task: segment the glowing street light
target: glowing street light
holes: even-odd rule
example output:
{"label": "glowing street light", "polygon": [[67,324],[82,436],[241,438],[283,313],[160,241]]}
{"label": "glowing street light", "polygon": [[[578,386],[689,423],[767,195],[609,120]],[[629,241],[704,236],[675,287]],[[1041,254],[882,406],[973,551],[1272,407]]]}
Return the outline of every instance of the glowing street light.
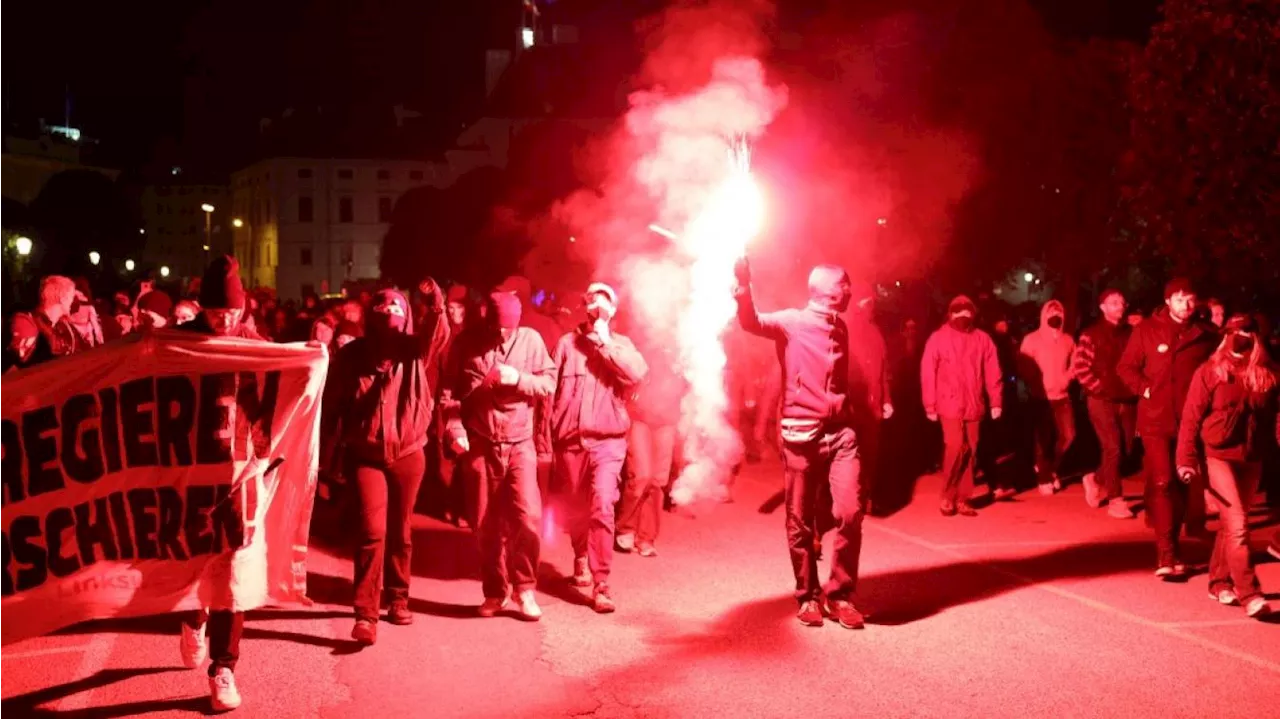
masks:
{"label": "glowing street light", "polygon": [[211,213],[215,211],[215,207],[208,203],[203,203],[199,208],[206,213]]}
{"label": "glowing street light", "polygon": [[1035,280],[1035,275],[1030,272],[1026,272],[1023,277],[1025,282],[1030,283]]}
{"label": "glowing street light", "polygon": [[90,262],[95,266],[99,265],[101,259],[101,255],[96,251],[91,251],[88,255]]}
{"label": "glowing street light", "polygon": [[211,221],[212,214],[215,210],[214,206],[208,203],[203,203],[200,208],[205,214],[205,237],[203,246],[203,250],[206,254],[206,261],[208,258],[208,254],[210,249],[212,228]]}
{"label": "glowing street light", "polygon": [[168,266],[161,266],[160,269],[160,273],[162,277],[168,277],[170,274],[170,270]]}
{"label": "glowing street light", "polygon": [[147,233],[146,232],[145,228],[139,228],[139,233],[140,235],[144,235]]}
{"label": "glowing street light", "polygon": [[124,264],[126,271],[133,272],[136,266],[135,262],[131,259],[126,259]]}
{"label": "glowing street light", "polygon": [[233,227],[238,229],[243,227],[244,223],[242,219],[238,218],[233,218],[232,223]]}
{"label": "glowing street light", "polygon": [[15,248],[19,256],[29,256],[33,248],[33,241],[28,237],[24,236],[20,236],[15,239]]}

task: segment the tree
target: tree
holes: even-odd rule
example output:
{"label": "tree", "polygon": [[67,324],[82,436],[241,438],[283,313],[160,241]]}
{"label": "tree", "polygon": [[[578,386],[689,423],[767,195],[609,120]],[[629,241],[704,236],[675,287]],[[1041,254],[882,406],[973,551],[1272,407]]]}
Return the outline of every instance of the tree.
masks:
{"label": "tree", "polygon": [[31,204],[29,220],[35,230],[36,250],[33,257],[34,268],[43,273],[75,273],[91,270],[88,259],[88,252],[98,252],[106,265],[115,259],[136,255],[141,249],[141,238],[137,231],[138,221],[120,188],[108,178],[94,171],[82,170],[69,170],[51,177]]}
{"label": "tree", "polygon": [[1273,0],[1166,0],[1163,17],[1133,69],[1129,95],[1133,113],[1132,151],[1125,168],[1125,191],[1132,230],[1145,257],[1166,257],[1170,270],[1216,284],[1216,289],[1242,299],[1254,291],[1280,292],[1280,130],[1280,55],[1275,44],[1280,34],[1280,6]]}

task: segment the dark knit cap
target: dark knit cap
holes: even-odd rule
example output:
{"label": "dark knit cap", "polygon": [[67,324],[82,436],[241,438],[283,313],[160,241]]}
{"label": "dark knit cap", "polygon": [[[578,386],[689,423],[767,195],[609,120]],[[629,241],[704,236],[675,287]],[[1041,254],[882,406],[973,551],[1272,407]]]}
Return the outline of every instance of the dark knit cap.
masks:
{"label": "dark knit cap", "polygon": [[140,296],[136,303],[137,309],[141,311],[149,311],[165,318],[169,317],[173,308],[173,302],[171,297],[165,292],[161,290],[153,290]]}
{"label": "dark knit cap", "polygon": [[200,306],[205,310],[218,309],[244,309],[246,302],[246,293],[239,275],[239,265],[234,257],[227,255],[215,259],[209,266],[202,279],[199,297]]}
{"label": "dark knit cap", "polygon": [[466,303],[468,299],[468,289],[465,285],[457,284],[453,284],[446,293],[446,301],[454,303]]}

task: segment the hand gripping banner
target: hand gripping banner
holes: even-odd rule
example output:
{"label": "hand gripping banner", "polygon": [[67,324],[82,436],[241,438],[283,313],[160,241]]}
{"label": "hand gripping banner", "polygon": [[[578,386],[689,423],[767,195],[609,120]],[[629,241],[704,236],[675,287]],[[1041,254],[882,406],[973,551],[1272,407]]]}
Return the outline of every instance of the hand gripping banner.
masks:
{"label": "hand gripping banner", "polygon": [[145,615],[203,608],[244,610],[305,600],[306,556],[316,477],[320,402],[329,358],[323,348],[208,337],[181,332],[163,332],[144,338],[131,338],[2,377],[3,412],[3,645],[87,620]]}

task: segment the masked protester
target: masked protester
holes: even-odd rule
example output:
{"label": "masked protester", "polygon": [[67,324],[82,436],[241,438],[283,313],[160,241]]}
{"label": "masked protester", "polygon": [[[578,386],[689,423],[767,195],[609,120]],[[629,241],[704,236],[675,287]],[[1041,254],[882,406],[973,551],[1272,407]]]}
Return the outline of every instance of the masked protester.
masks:
{"label": "masked protester", "polygon": [[1041,495],[1052,495],[1061,488],[1060,470],[1064,458],[1076,435],[1074,411],[1068,391],[1071,381],[1070,364],[1075,342],[1064,329],[1065,310],[1061,302],[1051,299],[1041,307],[1041,319],[1039,328],[1025,337],[1020,345],[1018,365],[1020,374],[1032,399],[1030,408],[1035,421],[1035,463]]}
{"label": "masked protester", "polygon": [[[808,281],[809,302],[802,308],[759,314],[752,299],[750,266],[744,257],[735,267],[737,314],[742,328],[750,333],[774,341],[784,382],[780,427],[785,473],[785,493],[787,534],[799,608],[797,619],[807,626],[822,626],[828,615],[850,630],[863,627],[865,619],[854,603],[862,536],[862,525],[867,497],[859,468],[858,447],[848,395],[849,373],[849,332],[840,316],[850,303],[850,280],[842,268],[821,264],[811,271]],[[830,578],[824,588],[820,583],[817,566],[818,494],[826,485],[832,496],[832,520],[836,533]]]}
{"label": "masked protester", "polygon": [[926,344],[921,364],[921,383],[923,403],[928,420],[942,423],[944,449],[943,471],[945,480],[939,509],[944,516],[977,516],[971,502],[982,421],[988,413],[993,421],[1002,417],[1003,405],[1001,373],[995,344],[985,332],[975,327],[976,307],[968,297],[961,295],[949,302],[947,323],[932,334]]}
{"label": "masked protester", "polygon": [[484,598],[478,614],[491,618],[504,610],[514,596],[517,616],[527,621],[537,621],[543,615],[535,596],[539,558],[542,504],[537,478],[537,462],[534,441],[534,404],[538,398],[551,396],[555,386],[555,367],[537,331],[519,326],[522,312],[520,301],[513,293],[496,292],[491,295],[490,325],[486,332],[469,334],[457,348],[463,360],[453,396],[462,404],[460,417],[450,420],[448,432],[454,452],[466,456],[472,475],[479,480],[482,505],[478,524]]}
{"label": "masked protester", "polygon": [[172,300],[167,293],[161,290],[153,290],[138,297],[135,307],[137,317],[136,326],[142,333],[165,328],[168,324],[173,305]]}
{"label": "masked protester", "polygon": [[671,476],[682,398],[687,394],[688,384],[680,374],[678,359],[668,347],[651,341],[643,348],[650,371],[632,398],[629,409],[632,420],[627,449],[627,475],[624,479],[621,501],[617,510],[617,535],[614,548],[623,552],[636,551],[641,557],[654,557],[657,553],[655,545],[658,535],[665,488]]}
{"label": "masked protester", "polygon": [[556,367],[557,385],[550,414],[557,489],[565,495],[568,526],[575,557],[573,582],[580,587],[593,587],[592,607],[599,614],[617,610],[608,582],[613,558],[615,509],[621,469],[627,450],[626,436],[632,423],[625,403],[647,372],[647,365],[628,338],[612,331],[610,322],[617,312],[618,298],[614,289],[605,283],[591,283],[584,296],[586,322],[560,339],[552,356]]}
{"label": "masked protester", "polygon": [[1118,374],[1130,391],[1139,397],[1137,407],[1137,430],[1142,439],[1146,466],[1146,504],[1155,534],[1158,558],[1156,576],[1167,581],[1174,581],[1186,576],[1187,568],[1180,555],[1179,534],[1188,510],[1189,488],[1175,477],[1175,447],[1187,394],[1195,372],[1213,352],[1219,337],[1210,324],[1194,322],[1196,296],[1189,282],[1183,279],[1174,279],[1165,286],[1165,306],[1133,330],[1118,366]]}
{"label": "masked protester", "polygon": [[1264,445],[1280,441],[1280,406],[1277,401],[1277,376],[1258,340],[1257,325],[1247,314],[1236,314],[1224,323],[1225,337],[1210,359],[1196,370],[1189,387],[1178,436],[1177,453],[1178,476],[1187,482],[1206,466],[1209,490],[1219,498],[1221,526],[1217,534],[1209,568],[1209,595],[1224,605],[1242,604],[1250,617],[1261,618],[1272,611],[1262,592],[1250,557],[1249,512],[1261,476]]}
{"label": "masked protester", "polygon": [[[427,279],[419,286],[428,303],[429,319],[416,336],[408,298],[396,289],[381,290],[373,298],[364,337],[352,341],[337,353],[326,388],[322,416],[322,435],[330,451],[342,446],[345,477],[355,485],[355,508],[359,517],[354,565],[355,590],[353,640],[365,645],[375,644],[383,589],[389,600],[387,622],[406,626],[414,620],[408,606],[412,544],[411,518],[426,466],[424,452],[434,404],[428,369],[447,340],[449,329],[443,318],[443,296],[435,282]],[[331,453],[321,465],[327,468],[335,461]]]}
{"label": "masked protester", "polygon": [[[244,613],[226,609],[213,608],[189,613],[183,619],[180,641],[180,651],[184,664],[189,668],[195,669],[202,665],[206,657],[211,660],[208,671],[212,706],[215,711],[225,711],[238,707],[242,701],[233,675],[240,655],[239,646],[243,631]],[[203,308],[201,315],[180,329],[206,335],[258,340],[263,339],[241,323],[246,296],[239,273],[239,266],[234,257],[224,256],[213,261],[207,269],[201,283],[200,302]]]}
{"label": "masked protester", "polygon": [[1089,418],[1101,446],[1101,458],[1097,473],[1087,473],[1083,478],[1086,500],[1090,507],[1098,508],[1105,502],[1109,516],[1118,519],[1129,519],[1134,517],[1123,496],[1122,469],[1125,458],[1132,454],[1136,428],[1136,399],[1117,373],[1118,362],[1133,330],[1125,320],[1125,297],[1117,290],[1108,290],[1102,294],[1100,305],[1101,318],[1081,333],[1072,362],[1072,374],[1079,383],[1086,397]]}

